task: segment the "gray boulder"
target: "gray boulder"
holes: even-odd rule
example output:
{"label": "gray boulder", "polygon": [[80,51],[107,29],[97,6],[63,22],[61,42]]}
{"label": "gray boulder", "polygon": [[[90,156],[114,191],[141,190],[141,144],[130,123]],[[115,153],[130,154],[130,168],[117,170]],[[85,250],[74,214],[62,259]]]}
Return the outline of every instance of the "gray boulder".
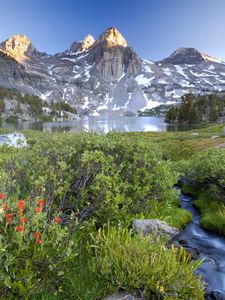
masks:
{"label": "gray boulder", "polygon": [[27,142],[25,136],[23,134],[15,132],[16,133],[0,135],[0,146],[4,145],[4,144],[17,148],[25,147],[27,146]]}
{"label": "gray boulder", "polygon": [[161,235],[165,235],[170,239],[174,238],[175,236],[179,234],[179,230],[177,228],[169,226],[165,221],[161,221],[156,219],[137,219],[133,221],[133,229],[138,233],[140,233],[144,235],[145,236],[149,235],[153,233],[157,235],[155,236]]}
{"label": "gray boulder", "polygon": [[110,296],[103,299],[104,300],[144,300],[144,298],[139,298],[135,297],[130,294],[122,293],[117,293],[119,294],[114,294]]}

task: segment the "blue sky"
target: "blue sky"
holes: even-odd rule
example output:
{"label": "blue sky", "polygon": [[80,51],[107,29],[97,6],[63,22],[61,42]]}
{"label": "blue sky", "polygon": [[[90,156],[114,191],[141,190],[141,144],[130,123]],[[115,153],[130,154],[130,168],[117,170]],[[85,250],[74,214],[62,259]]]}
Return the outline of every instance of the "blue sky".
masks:
{"label": "blue sky", "polygon": [[125,37],[129,45],[133,47],[141,57],[154,60],[158,60],[166,57],[177,48],[182,47],[193,47],[209,54],[225,60],[225,0],[0,0],[0,40],[2,41],[14,34],[21,33],[27,35],[38,50],[50,53],[54,53],[62,51],[69,47],[73,40],[81,40],[86,34],[92,34],[96,39],[107,27],[116,26]]}

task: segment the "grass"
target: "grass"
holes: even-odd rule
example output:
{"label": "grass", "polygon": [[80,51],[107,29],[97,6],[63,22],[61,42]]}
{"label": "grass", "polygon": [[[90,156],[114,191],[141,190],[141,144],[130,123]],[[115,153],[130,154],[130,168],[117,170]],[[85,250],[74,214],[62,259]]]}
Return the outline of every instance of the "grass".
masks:
{"label": "grass", "polygon": [[[212,125],[201,129],[188,131],[170,132],[154,132],[132,133],[124,133],[133,136],[139,136],[140,134],[144,137],[160,145],[164,151],[166,159],[170,159],[174,161],[187,160],[191,158],[194,154],[200,151],[208,148],[212,148],[218,145],[225,143],[225,137],[223,131],[225,124],[218,125]],[[199,135],[192,135],[197,132]],[[217,138],[212,138],[213,136],[217,136]]]}
{"label": "grass", "polygon": [[200,222],[202,227],[207,230],[216,233],[223,235],[225,235],[225,204],[217,200],[212,198],[207,192],[197,191],[193,190],[193,188],[189,186],[183,184],[182,188],[182,192],[186,195],[192,196],[196,198],[193,202],[194,207],[200,212],[201,216]]}
{"label": "grass", "polygon": [[176,207],[174,207],[173,210],[172,214],[164,219],[167,223],[171,226],[177,227],[179,229],[183,229],[187,224],[191,222],[192,218],[192,214],[188,211],[187,210]]}
{"label": "grass", "polygon": [[97,259],[97,265],[99,266],[96,271],[103,276],[106,280],[114,285],[127,291],[138,291],[143,290],[144,296],[146,300],[155,299],[193,299],[199,300],[204,298],[203,286],[200,278],[194,275],[195,270],[200,265],[201,261],[193,262],[183,249],[178,249],[173,246],[170,252],[166,247],[162,246],[160,239],[152,239],[151,235],[145,238],[141,235],[133,235],[133,232],[122,228],[117,229],[113,228],[104,228],[99,231],[95,240],[95,251]]}
{"label": "grass", "polygon": [[[164,151],[164,155],[166,159],[170,159],[174,161],[187,160],[191,158],[194,154],[204,149],[208,148],[212,148],[220,144],[225,143],[225,137],[223,131],[225,124],[221,124],[219,125],[213,125],[197,130],[174,132],[138,132],[120,133],[122,137],[122,135],[126,135],[130,136],[134,138],[139,137],[145,138],[150,141],[160,145]],[[60,135],[60,133],[51,134],[33,130],[23,130],[19,132],[24,134],[27,138],[36,141],[46,139],[50,134],[55,136]],[[16,131],[12,129],[0,128],[0,134],[13,132]],[[193,135],[194,131],[198,133],[198,136]],[[219,136],[216,138],[211,138],[214,136]]]}
{"label": "grass", "polygon": [[200,211],[201,215],[201,223],[202,227],[210,231],[215,232],[222,235],[225,235],[225,205],[222,203],[218,201],[213,199],[206,193],[200,193],[197,198],[193,203],[196,208]]}

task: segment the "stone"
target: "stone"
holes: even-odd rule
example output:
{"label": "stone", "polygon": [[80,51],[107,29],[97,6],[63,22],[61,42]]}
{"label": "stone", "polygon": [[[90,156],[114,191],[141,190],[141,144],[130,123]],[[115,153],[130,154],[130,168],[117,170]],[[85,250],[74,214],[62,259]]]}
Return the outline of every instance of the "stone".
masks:
{"label": "stone", "polygon": [[27,142],[25,136],[23,134],[15,132],[15,133],[10,134],[0,135],[0,146],[4,145],[4,144],[17,148],[25,147],[27,146]]}
{"label": "stone", "polygon": [[214,147],[217,148],[219,149],[220,148],[225,148],[225,143],[221,143],[223,144],[219,144]]}
{"label": "stone", "polygon": [[171,239],[173,238],[180,233],[178,229],[169,225],[164,221],[159,220],[155,219],[137,219],[133,221],[133,229],[138,233],[140,233],[144,235],[145,236],[147,236],[153,233],[157,235],[164,235]]}
{"label": "stone", "polygon": [[144,298],[139,298],[135,297],[130,294],[125,294],[127,293],[119,292],[121,293],[111,295],[111,296],[105,298],[102,300],[144,300]]}
{"label": "stone", "polygon": [[193,131],[192,136],[199,136],[199,133],[195,132],[194,133]]}

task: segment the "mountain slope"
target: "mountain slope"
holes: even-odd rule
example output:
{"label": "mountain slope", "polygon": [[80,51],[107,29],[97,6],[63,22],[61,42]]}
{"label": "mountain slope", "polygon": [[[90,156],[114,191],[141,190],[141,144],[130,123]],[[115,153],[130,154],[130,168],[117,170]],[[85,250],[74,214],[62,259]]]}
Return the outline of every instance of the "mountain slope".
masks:
{"label": "mountain slope", "polygon": [[15,36],[0,44],[0,85],[17,89],[24,93],[29,93],[37,95],[48,101],[64,101],[74,106],[79,112],[95,114],[104,110],[111,111],[130,111],[135,113],[139,110],[149,109],[162,104],[178,102],[183,94],[190,92],[197,94],[202,93],[210,93],[225,90],[225,64],[221,61],[192,48],[182,48],[177,50],[164,60],[157,62],[147,61],[139,58],[135,51],[128,45],[125,39],[117,29],[113,27],[104,31],[96,41],[91,35],[86,36],[82,42],[73,42],[70,48],[64,52],[53,55],[38,52],[28,39],[22,35]]}

